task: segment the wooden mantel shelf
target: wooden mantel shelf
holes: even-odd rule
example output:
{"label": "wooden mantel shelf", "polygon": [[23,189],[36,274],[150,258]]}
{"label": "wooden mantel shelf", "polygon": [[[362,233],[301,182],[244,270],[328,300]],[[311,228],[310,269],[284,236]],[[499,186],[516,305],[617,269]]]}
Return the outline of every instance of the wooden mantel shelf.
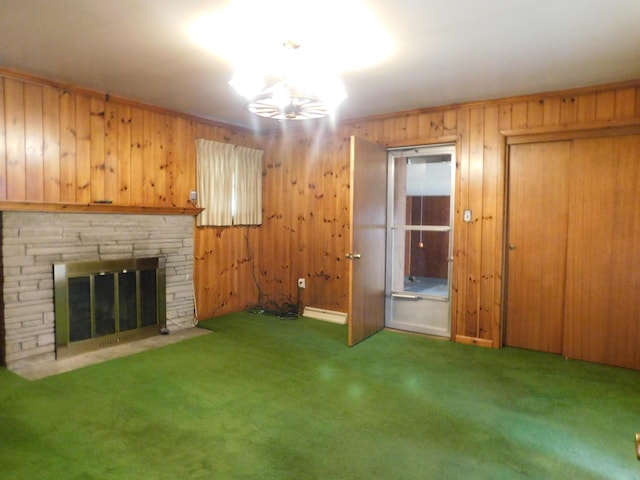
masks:
{"label": "wooden mantel shelf", "polygon": [[194,216],[200,213],[204,209],[193,206],[191,207],[160,207],[138,206],[129,206],[117,205],[106,203],[91,203],[87,204],[69,203],[24,202],[4,201],[0,201],[0,211],[20,211],[43,212],[94,213],[133,214],[177,215],[190,215]]}

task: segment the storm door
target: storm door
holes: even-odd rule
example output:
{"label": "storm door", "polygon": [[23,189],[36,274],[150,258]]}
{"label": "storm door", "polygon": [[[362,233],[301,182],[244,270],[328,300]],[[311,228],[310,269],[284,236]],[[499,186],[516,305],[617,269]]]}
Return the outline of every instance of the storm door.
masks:
{"label": "storm door", "polygon": [[388,156],[389,179],[388,190],[387,267],[386,290],[386,327],[446,337],[450,337],[450,312],[453,228],[453,187],[455,176],[455,145],[437,145],[410,149],[390,150]]}

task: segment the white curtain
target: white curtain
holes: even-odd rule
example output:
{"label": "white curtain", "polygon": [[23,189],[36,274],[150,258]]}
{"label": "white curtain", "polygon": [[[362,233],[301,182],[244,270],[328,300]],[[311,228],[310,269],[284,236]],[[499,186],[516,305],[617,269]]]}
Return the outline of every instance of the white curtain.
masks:
{"label": "white curtain", "polygon": [[245,147],[237,146],[236,151],[237,158],[235,180],[236,206],[234,220],[233,224],[240,225],[260,225],[262,222],[262,165],[263,151]]}
{"label": "white curtain", "polygon": [[220,226],[262,224],[262,163],[263,151],[197,138],[197,176],[198,206],[205,209],[197,216],[197,226]]}

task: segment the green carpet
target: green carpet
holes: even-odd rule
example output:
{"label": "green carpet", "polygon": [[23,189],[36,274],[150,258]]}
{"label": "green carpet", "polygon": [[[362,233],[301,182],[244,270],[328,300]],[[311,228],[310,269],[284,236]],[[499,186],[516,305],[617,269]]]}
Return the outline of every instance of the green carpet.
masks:
{"label": "green carpet", "polygon": [[640,372],[566,360],[556,356],[515,349],[492,350],[384,331],[352,348],[346,346],[346,327],[309,319],[286,320],[253,314],[235,314],[200,323],[215,333],[29,383],[7,370],[0,370],[0,479],[360,479],[640,479],[640,463],[635,456],[634,434],[640,430]]}

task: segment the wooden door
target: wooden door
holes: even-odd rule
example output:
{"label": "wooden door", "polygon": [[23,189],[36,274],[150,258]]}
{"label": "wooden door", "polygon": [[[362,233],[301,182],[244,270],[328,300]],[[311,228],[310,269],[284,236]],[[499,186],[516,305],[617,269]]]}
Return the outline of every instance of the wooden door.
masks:
{"label": "wooden door", "polygon": [[568,243],[567,284],[565,311],[564,353],[567,357],[632,368],[640,369],[640,135],[621,136],[575,140],[574,145]]}
{"label": "wooden door", "polygon": [[349,242],[350,251],[345,253],[353,258],[348,259],[349,268],[348,344],[353,345],[384,328],[385,270],[386,202],[387,157],[386,151],[379,145],[351,136],[350,209],[351,238]]}
{"label": "wooden door", "polygon": [[504,340],[506,345],[556,353],[562,353],[564,301],[569,185],[570,141],[513,145],[509,146],[508,185],[508,195],[507,276],[507,307]]}

